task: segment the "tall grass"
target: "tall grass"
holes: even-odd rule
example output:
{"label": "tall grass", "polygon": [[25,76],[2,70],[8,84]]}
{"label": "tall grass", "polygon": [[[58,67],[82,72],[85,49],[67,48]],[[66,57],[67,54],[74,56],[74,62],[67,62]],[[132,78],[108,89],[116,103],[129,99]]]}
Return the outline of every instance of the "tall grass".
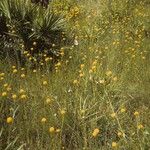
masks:
{"label": "tall grass", "polygon": [[89,1],[63,1],[55,0],[50,4],[56,14],[64,14],[67,21],[66,30],[74,40],[74,45],[60,48],[61,59],[54,64],[54,69],[50,72],[47,60],[52,58],[46,55],[44,61],[37,64],[46,64],[43,69],[37,68],[31,69],[30,64],[24,68],[20,67],[15,64],[1,60],[0,65],[0,83],[1,87],[0,92],[0,106],[1,118],[0,122],[1,128],[0,134],[1,138],[0,143],[2,150],[6,149],[23,150],[29,149],[38,150],[57,150],[61,149],[70,150],[79,150],[83,149],[88,150],[107,150],[111,149],[130,150],[148,150],[150,145],[149,136],[150,132],[149,121],[150,74],[149,27],[148,21],[149,16],[148,1],[135,0],[131,1],[108,1]]}

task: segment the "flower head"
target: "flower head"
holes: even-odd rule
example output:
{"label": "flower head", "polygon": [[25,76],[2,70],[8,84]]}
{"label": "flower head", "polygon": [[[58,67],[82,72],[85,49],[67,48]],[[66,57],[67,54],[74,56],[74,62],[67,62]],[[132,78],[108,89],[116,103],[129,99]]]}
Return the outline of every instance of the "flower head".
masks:
{"label": "flower head", "polygon": [[117,117],[116,116],[116,113],[112,113],[111,116],[113,118]]}
{"label": "flower head", "polygon": [[135,111],[134,114],[134,116],[137,116],[135,117],[139,116],[139,112]]}
{"label": "flower head", "polygon": [[97,127],[96,130],[95,128],[92,134],[93,137],[96,137],[100,131],[99,130]]}
{"label": "flower head", "polygon": [[43,81],[43,85],[47,85],[49,83],[47,81]]}
{"label": "flower head", "polygon": [[117,147],[117,143],[116,142],[112,142],[112,148],[116,148]]}
{"label": "flower head", "polygon": [[17,95],[15,94],[14,95],[13,93],[12,98],[14,101],[17,97]]}
{"label": "flower head", "polygon": [[54,127],[50,127],[49,130],[50,133],[54,133],[55,129]]}
{"label": "flower head", "polygon": [[41,121],[43,123],[44,123],[48,120],[46,118],[42,118]]}
{"label": "flower head", "polygon": [[8,117],[6,121],[8,124],[9,124],[13,123],[14,119],[12,117]]}
{"label": "flower head", "polygon": [[141,124],[140,124],[136,127],[139,129],[143,129],[145,127]]}
{"label": "flower head", "polygon": [[127,109],[123,108],[120,110],[122,114],[123,113],[126,111],[126,110]]}
{"label": "flower head", "polygon": [[7,96],[7,92],[3,92],[2,94],[2,98],[3,97]]}

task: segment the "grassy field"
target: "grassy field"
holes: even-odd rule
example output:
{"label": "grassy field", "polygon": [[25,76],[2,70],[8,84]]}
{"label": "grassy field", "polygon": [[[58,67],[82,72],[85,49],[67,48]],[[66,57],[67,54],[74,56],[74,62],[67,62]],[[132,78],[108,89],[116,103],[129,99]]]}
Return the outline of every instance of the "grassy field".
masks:
{"label": "grassy field", "polygon": [[[37,65],[32,68],[29,61],[24,67],[8,58],[0,59],[0,149],[3,150],[102,150],[116,149],[121,150],[149,150],[150,146],[150,112],[149,110],[150,104],[150,28],[149,19],[150,15],[149,2],[144,0],[134,0],[130,1],[124,0],[115,0],[111,1],[107,0],[66,0],[54,0],[51,5],[55,13],[64,15],[66,21],[65,28],[65,32],[69,37],[73,39],[72,43],[61,47],[60,53],[62,57],[51,67],[51,57],[44,55],[46,62],[37,62]],[[29,52],[23,52],[26,58],[31,59]]]}

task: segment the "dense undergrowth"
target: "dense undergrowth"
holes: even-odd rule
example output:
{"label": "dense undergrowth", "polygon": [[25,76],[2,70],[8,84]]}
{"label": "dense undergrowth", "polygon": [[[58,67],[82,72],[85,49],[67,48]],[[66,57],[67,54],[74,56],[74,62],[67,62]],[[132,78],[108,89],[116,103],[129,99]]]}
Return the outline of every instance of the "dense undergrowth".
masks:
{"label": "dense undergrowth", "polygon": [[[130,1],[124,0],[90,0],[86,1],[68,0],[67,1],[53,0],[50,4],[47,9],[31,3],[26,3],[17,15],[15,8],[13,13],[5,8],[0,9],[6,23],[6,33],[0,30],[3,35],[0,39],[0,55],[1,53],[0,67],[0,149],[5,150],[58,150],[62,149],[69,150],[107,150],[111,149],[130,150],[148,150],[150,143],[150,130],[149,126],[150,122],[150,114],[149,110],[150,104],[150,47],[149,43],[150,33],[149,19],[150,15],[149,4],[149,0],[134,0]],[[52,16],[56,19],[54,23],[53,28],[49,28],[52,23],[51,18],[47,23],[47,19]],[[30,23],[28,24],[26,19],[20,13],[29,15]],[[58,24],[57,19],[63,19],[63,24]],[[29,10],[34,10],[32,14],[28,11],[23,11],[26,7]],[[56,57],[50,53],[57,50]],[[18,50],[21,55],[21,60],[18,56]],[[55,26],[57,30],[60,34],[55,33]],[[22,0],[14,0],[21,3]],[[23,59],[23,65],[19,62]]]}

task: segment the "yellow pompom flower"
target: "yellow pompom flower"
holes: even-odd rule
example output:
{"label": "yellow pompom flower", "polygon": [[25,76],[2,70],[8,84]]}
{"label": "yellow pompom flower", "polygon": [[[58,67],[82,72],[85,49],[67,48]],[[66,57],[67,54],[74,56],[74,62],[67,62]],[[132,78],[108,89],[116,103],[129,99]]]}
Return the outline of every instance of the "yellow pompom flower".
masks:
{"label": "yellow pompom flower", "polygon": [[33,72],[34,73],[38,72],[34,69]]}
{"label": "yellow pompom flower", "polygon": [[95,128],[92,134],[93,137],[96,137],[100,131],[99,130],[97,127],[96,130]]}
{"label": "yellow pompom flower", "polygon": [[14,101],[17,97],[17,95],[15,94],[14,95],[13,93],[12,98]]}
{"label": "yellow pompom flower", "polygon": [[62,129],[56,129],[56,133],[59,133],[61,130]]}
{"label": "yellow pompom flower", "polygon": [[0,76],[0,77],[4,77],[5,75],[5,73],[1,73]]}
{"label": "yellow pompom flower", "polygon": [[145,127],[141,124],[140,124],[136,127],[139,129],[143,129]]}
{"label": "yellow pompom flower", "polygon": [[112,75],[112,71],[107,71],[106,74],[107,76],[111,76]]}
{"label": "yellow pompom flower", "polygon": [[7,96],[7,92],[3,92],[2,94],[2,98],[3,97]]}
{"label": "yellow pompom flower", "polygon": [[117,77],[113,77],[113,81],[117,81],[119,79]]}
{"label": "yellow pompom flower", "polygon": [[47,62],[51,59],[48,57],[47,57],[45,58],[45,62]]}
{"label": "yellow pompom flower", "polygon": [[14,74],[17,73],[17,69],[14,69],[13,72]]}
{"label": "yellow pompom flower", "polygon": [[50,133],[54,133],[55,132],[55,128],[54,127],[50,127],[49,130]]}
{"label": "yellow pompom flower", "polygon": [[20,99],[26,99],[28,97],[24,94],[20,96]]}
{"label": "yellow pompom flower", "polygon": [[21,94],[26,92],[22,89],[20,89],[19,92]]}
{"label": "yellow pompom flower", "polygon": [[6,121],[8,124],[9,124],[13,123],[14,119],[12,117],[8,117]]}
{"label": "yellow pompom flower", "polygon": [[116,148],[117,147],[117,143],[116,142],[112,142],[112,148]]}
{"label": "yellow pompom flower", "polygon": [[21,74],[21,78],[25,78],[25,74]]}
{"label": "yellow pompom flower", "polygon": [[78,84],[78,80],[74,80],[73,83],[74,84]]}
{"label": "yellow pompom flower", "polygon": [[8,88],[5,90],[10,91],[13,89],[11,87],[6,87]]}
{"label": "yellow pompom flower", "polygon": [[43,123],[44,123],[48,120],[46,118],[42,118],[41,121]]}
{"label": "yellow pompom flower", "polygon": [[49,83],[47,81],[43,81],[43,85],[47,85]]}
{"label": "yellow pompom flower", "polygon": [[126,111],[126,110],[127,109],[123,108],[120,110],[122,114],[123,113]]}
{"label": "yellow pompom flower", "polygon": [[7,87],[9,85],[6,83],[2,86]]}
{"label": "yellow pompom flower", "polygon": [[82,77],[84,76],[84,73],[80,73],[79,76]]}
{"label": "yellow pompom flower", "polygon": [[63,108],[61,111],[60,109],[60,114],[63,115],[67,114],[66,113],[66,112]]}
{"label": "yellow pompom flower", "polygon": [[117,117],[116,116],[116,113],[112,113],[111,116],[113,118]]}
{"label": "yellow pompom flower", "polygon": [[38,44],[35,42],[33,42],[33,45],[36,46]]}
{"label": "yellow pompom flower", "polygon": [[32,51],[35,49],[33,47],[29,49]]}
{"label": "yellow pompom flower", "polygon": [[16,67],[17,66],[12,66],[12,69],[15,69]]}
{"label": "yellow pompom flower", "polygon": [[25,69],[26,68],[21,68],[21,71],[24,71]]}
{"label": "yellow pompom flower", "polygon": [[53,101],[49,98],[47,98],[46,101],[47,104],[49,104]]}
{"label": "yellow pompom flower", "polygon": [[139,112],[135,111],[134,114],[134,116],[137,116],[135,117],[139,116]]}
{"label": "yellow pompom flower", "polygon": [[119,138],[120,137],[123,136],[124,138],[125,134],[119,131],[117,134]]}
{"label": "yellow pompom flower", "polygon": [[4,80],[4,77],[1,77],[0,80]]}

